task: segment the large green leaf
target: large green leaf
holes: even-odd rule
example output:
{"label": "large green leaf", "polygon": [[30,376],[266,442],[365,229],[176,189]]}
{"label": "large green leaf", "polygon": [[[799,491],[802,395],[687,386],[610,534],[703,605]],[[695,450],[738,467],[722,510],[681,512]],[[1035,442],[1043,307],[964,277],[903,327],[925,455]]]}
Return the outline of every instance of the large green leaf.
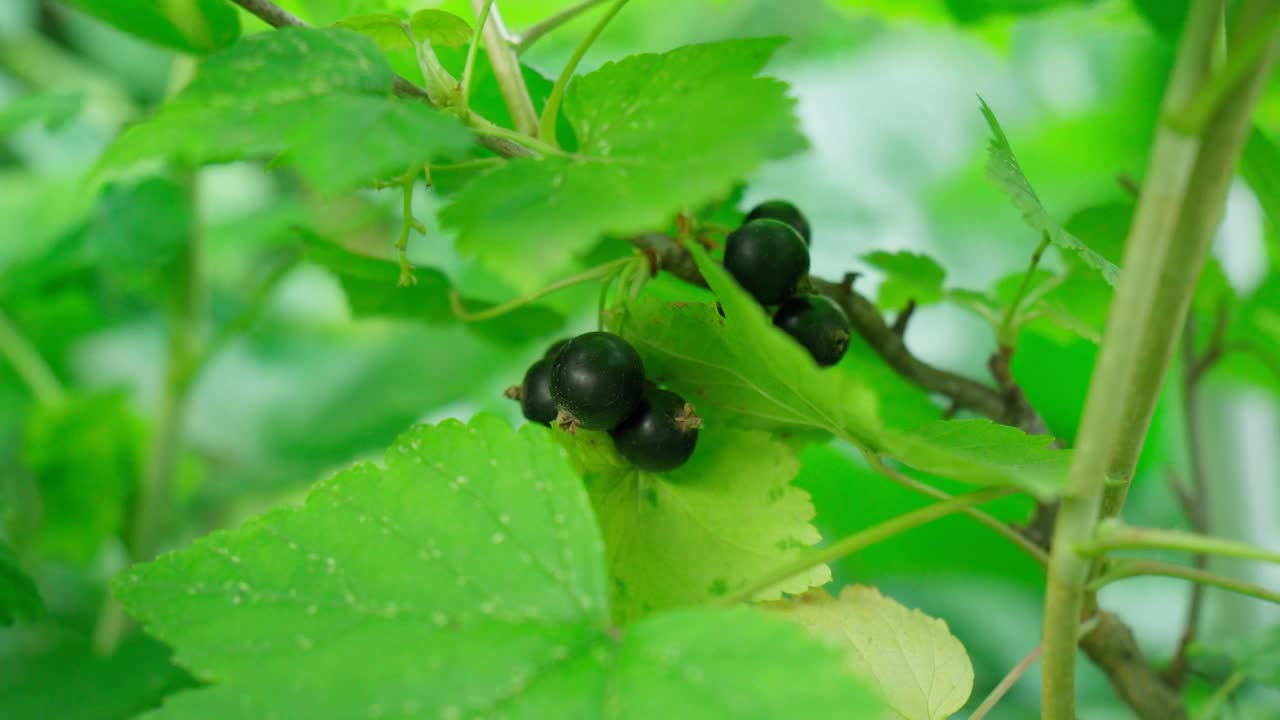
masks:
{"label": "large green leaf", "polygon": [[[670,473],[655,474],[637,470],[618,455],[608,434],[580,432],[561,436],[579,462],[603,532],[611,577],[610,594],[614,620],[625,623],[666,608],[699,605],[738,589],[807,551],[822,538],[810,522],[815,512],[807,493],[790,485],[800,465],[790,449],[763,432],[734,430],[714,423],[701,429],[698,445],[690,461]],[[758,599],[776,599],[781,591],[796,593],[828,582],[832,575],[822,564],[760,595]]]}
{"label": "large green leaf", "polygon": [[910,610],[872,588],[858,585],[844,588],[837,599],[821,592],[774,605],[777,612],[804,625],[817,635],[847,648],[848,662],[854,671],[874,683],[899,720],[944,720],[965,706],[973,687],[974,671],[964,647],[950,632],[946,623],[916,610]]}
{"label": "large green leaf", "polygon": [[43,601],[32,579],[22,570],[11,548],[0,540],[0,626],[29,622],[40,618],[45,610]]}
{"label": "large green leaf", "polygon": [[240,35],[239,13],[225,0],[131,0],[67,0],[77,7],[100,18],[124,31],[154,43],[186,52],[205,53],[231,45]]}
{"label": "large green leaf", "polygon": [[986,171],[986,178],[1008,196],[1013,204],[1021,213],[1027,225],[1040,234],[1048,237],[1051,243],[1065,252],[1073,253],[1102,276],[1113,287],[1118,279],[1119,270],[1113,263],[1091,248],[1052,219],[1022,171],[1005,134],[989,106],[983,100],[980,107],[992,134]]}
{"label": "large green leaf", "polygon": [[205,61],[191,84],[147,120],[128,129],[108,150],[100,162],[99,170],[126,167],[148,158],[167,157],[189,164],[223,162],[245,158],[279,158],[324,192],[336,192],[390,178],[420,167],[437,155],[461,151],[470,144],[469,134],[460,122],[417,101],[396,99],[392,94],[393,72],[373,40],[346,29],[317,30],[292,28],[250,37]]}
{"label": "large green leaf", "polygon": [[629,234],[664,226],[676,212],[699,205],[727,192],[736,180],[754,171],[762,162],[802,148],[784,83],[757,76],[780,43],[775,39],[749,39],[683,47],[666,53],[631,56],[576,79],[568,90],[563,110],[577,136],[577,152],[569,157],[552,156],[516,159],[470,182],[443,211],[441,220],[459,230],[459,246],[520,290],[535,290],[606,234]]}
{"label": "large green leaf", "polygon": [[171,697],[156,718],[297,717],[463,717],[500,714],[511,718],[773,718],[788,714],[816,718],[873,717],[882,710],[843,669],[840,653],[755,610],[690,610],[657,615],[620,630],[609,625],[604,552],[581,481],[546,429],[528,424],[518,434],[497,418],[480,416],[467,425],[455,421],[413,429],[388,450],[383,465],[359,464],[314,487],[303,507],[281,509],[125,573],[115,584],[117,594],[151,631],[175,645],[179,662],[197,670],[211,685]]}
{"label": "large green leaf", "polygon": [[917,470],[973,484],[1007,484],[1016,485],[1049,499],[1060,490],[1070,459],[1070,452],[1052,448],[1053,438],[1047,435],[1033,436],[1011,426],[997,424],[985,419],[937,420],[903,431],[889,430],[888,453]]}

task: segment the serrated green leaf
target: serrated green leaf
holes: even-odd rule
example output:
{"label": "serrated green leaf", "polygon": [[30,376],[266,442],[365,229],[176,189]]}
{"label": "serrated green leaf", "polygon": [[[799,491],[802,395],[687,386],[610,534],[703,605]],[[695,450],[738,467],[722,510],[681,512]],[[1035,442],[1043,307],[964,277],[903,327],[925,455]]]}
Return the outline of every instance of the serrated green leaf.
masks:
{"label": "serrated green leaf", "polygon": [[450,12],[438,9],[429,8],[417,11],[411,18],[410,25],[416,38],[429,41],[434,44],[458,49],[468,44],[474,32],[466,20]]}
{"label": "serrated green leaf", "polygon": [[588,249],[603,235],[636,233],[664,226],[674,213],[720,197],[763,162],[802,148],[784,83],[757,76],[781,41],[774,39],[747,39],[682,47],[667,53],[630,56],[572,81],[563,110],[577,136],[578,152],[570,157],[551,156],[516,159],[470,182],[441,213],[442,222],[459,230],[459,247],[521,291],[532,291],[563,271],[575,255]]}
{"label": "serrated green leaf", "polygon": [[139,633],[129,633],[111,655],[105,657],[94,651],[80,633],[66,632],[51,642],[47,640],[23,652],[11,645],[0,649],[0,666],[6,669],[0,676],[0,717],[11,720],[125,720],[156,707],[166,694],[192,687],[196,682],[169,661],[169,650],[160,643]]}
{"label": "serrated green leaf", "polygon": [[48,557],[81,564],[91,562],[106,539],[120,532],[128,503],[141,471],[142,423],[130,413],[123,394],[109,393],[70,398],[60,404],[36,407],[28,417],[23,448],[23,457],[36,482],[41,498],[42,513],[39,546]]}
{"label": "serrated green leaf", "polygon": [[974,672],[965,648],[950,632],[946,623],[916,610],[910,610],[871,587],[856,585],[844,588],[837,599],[821,592],[774,605],[772,610],[805,626],[818,636],[847,648],[847,661],[854,672],[874,683],[897,717],[903,720],[944,720],[963,708],[973,690]]}
{"label": "serrated green leaf", "polygon": [[45,612],[44,603],[33,581],[21,568],[11,548],[5,542],[0,542],[0,626],[5,626],[38,620]]}
{"label": "serrated green leaf", "polygon": [[6,137],[27,124],[38,122],[50,130],[57,130],[78,115],[81,109],[82,95],[74,92],[46,92],[21,96],[0,107],[0,138]]}
{"label": "serrated green leaf", "polygon": [[925,254],[902,250],[893,253],[877,251],[861,256],[865,262],[886,274],[879,289],[878,304],[882,308],[899,310],[912,300],[921,306],[937,303],[944,297],[942,288],[946,271],[931,257]]}
{"label": "serrated green leaf", "polygon": [[888,430],[888,454],[918,470],[974,484],[1014,485],[1033,492],[1041,498],[1052,498],[1060,492],[1070,458],[1070,452],[1052,448],[1053,437],[1045,435],[1029,435],[1016,428],[981,419],[940,420],[924,424],[908,432]]}
{"label": "serrated green leaf", "polygon": [[353,16],[344,18],[335,23],[336,26],[354,31],[370,37],[385,51],[393,51],[412,47],[409,39],[404,30],[407,21],[389,11],[369,14]]}
{"label": "serrated green leaf", "polygon": [[416,169],[440,154],[459,152],[470,145],[470,136],[460,122],[419,102],[392,97],[393,73],[373,40],[349,30],[289,28],[248,38],[206,60],[189,86],[147,120],[128,129],[103,155],[98,172],[127,167],[146,159],[168,157],[189,165],[279,157],[323,192],[339,192]]}
{"label": "serrated green leaf", "polygon": [[451,48],[464,47],[471,39],[472,29],[466,21],[453,13],[437,9],[425,9],[417,12],[407,21],[389,11],[343,18],[337,22],[337,26],[355,31],[373,38],[383,50],[393,51],[413,47],[404,29],[407,24],[416,39]]}
{"label": "serrated green leaf", "polygon": [[[752,609],[675,611],[643,620],[620,633],[608,624],[603,548],[581,483],[547,429],[527,424],[518,434],[497,418],[479,416],[467,426],[455,421],[411,429],[387,453],[383,465],[359,464],[314,487],[303,507],[276,510],[235,531],[218,532],[179,552],[125,572],[115,584],[117,595],[152,631],[175,646],[178,659],[214,684],[172,697],[154,718],[299,717],[462,717],[500,713],[511,718],[766,718],[788,713],[817,718],[872,717],[881,709],[842,668],[839,653]],[[708,689],[734,687],[718,702],[706,703]]]}
{"label": "serrated green leaf", "polygon": [[118,270],[156,270],[171,262],[186,243],[190,222],[190,204],[187,191],[183,186],[167,178],[151,177],[132,184],[109,183],[104,188],[82,239],[88,261],[97,266]]}
{"label": "serrated green leaf", "polygon": [[[810,523],[815,512],[807,493],[790,485],[800,465],[790,449],[763,432],[734,430],[715,424],[702,428],[695,453],[686,464],[669,473],[655,474],[637,470],[617,454],[607,433],[560,434],[579,462],[603,533],[609,563],[611,604],[615,621],[624,624],[663,609],[706,604],[755,580],[815,545],[822,537]],[[831,580],[830,570],[822,564],[758,596],[758,599],[777,599],[781,592],[798,593]]]}
{"label": "serrated green leaf", "polygon": [[[416,283],[406,286],[399,286],[400,269],[398,263],[349,252],[310,233],[305,233],[306,256],[309,260],[330,270],[339,278],[353,314],[359,317],[390,317],[421,322],[431,325],[452,325],[460,322],[450,305],[449,294],[454,287],[446,275],[435,268],[415,268]],[[489,339],[502,344],[519,344],[533,337],[545,337],[564,325],[565,318],[555,311],[537,306],[526,306],[494,319],[466,324],[468,328]],[[470,311],[479,312],[494,304],[463,297],[461,301]]]}
{"label": "serrated green leaf", "polygon": [[693,243],[688,247],[724,312],[724,318],[708,303],[663,302],[642,297],[614,319],[614,330],[628,339],[642,355],[650,377],[677,389],[705,415],[726,417],[738,425],[793,432],[799,429],[826,431],[868,452],[887,453],[913,468],[969,483],[1019,486],[1048,497],[1060,489],[1067,453],[1046,449],[1052,438],[1028,436],[1020,430],[983,421],[937,421],[914,427],[886,428],[882,421],[877,393],[862,378],[829,369],[820,369],[796,342],[774,326],[762,308],[700,247]]}
{"label": "serrated green leaf", "polygon": [[876,393],[860,379],[849,374],[823,371],[795,341],[774,326],[759,304],[742,290],[732,278],[697,245],[689,248],[724,311],[723,318],[711,304],[690,302],[667,303],[644,297],[628,305],[615,326],[641,353],[650,377],[678,389],[690,402],[714,415],[721,414],[742,426],[784,431],[802,429],[822,430],[874,451],[880,448],[881,432]]}
{"label": "serrated green leaf", "polygon": [[206,53],[232,45],[240,35],[239,15],[231,5],[223,0],[167,0],[161,3],[154,0],[67,0],[73,5],[128,33],[157,44],[186,52]]}
{"label": "serrated green leaf", "polygon": [[981,111],[992,133],[986,170],[986,178],[1008,196],[1013,204],[1021,213],[1028,226],[1049,238],[1050,242],[1062,250],[1074,253],[1090,267],[1099,272],[1110,285],[1114,286],[1118,278],[1119,270],[1115,265],[1053,220],[1043,206],[1020,167],[1007,138],[990,108],[985,102],[981,100]]}

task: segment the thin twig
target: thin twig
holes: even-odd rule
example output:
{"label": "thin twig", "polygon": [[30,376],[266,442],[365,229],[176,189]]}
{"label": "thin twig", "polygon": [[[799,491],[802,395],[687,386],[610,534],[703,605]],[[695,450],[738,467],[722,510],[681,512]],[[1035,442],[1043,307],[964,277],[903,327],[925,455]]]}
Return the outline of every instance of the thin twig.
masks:
{"label": "thin twig", "polygon": [[543,109],[539,124],[541,137],[549,142],[554,142],[558,112],[564,93],[578,66],[587,51],[611,21],[626,4],[629,0],[617,0],[592,28],[575,49],[555,83]]}
{"label": "thin twig", "polygon": [[1073,550],[1079,555],[1086,558],[1097,557],[1121,550],[1172,550],[1280,564],[1280,552],[1229,539],[1198,534],[1193,532],[1127,525],[1111,517],[1099,523],[1092,539],[1075,544]]}
{"label": "thin twig", "polygon": [[[1024,551],[1043,568],[1047,565],[1048,556],[1045,550],[1029,539],[1016,528],[977,508],[967,507],[960,511],[999,534]],[[953,496],[928,484],[919,481],[889,466],[879,456],[868,454],[866,458],[870,466],[890,480],[909,490],[943,502],[950,500]]]}
{"label": "thin twig", "polygon": [[748,583],[741,588],[718,599],[716,605],[722,607],[731,607],[749,601],[759,594],[811,568],[846,556],[879,542],[955,512],[973,510],[973,506],[1013,494],[1018,491],[1010,488],[988,488],[949,498],[942,501],[893,518],[845,537],[826,547],[809,552]]}
{"label": "thin twig", "polygon": [[908,301],[895,319],[891,328],[894,333],[900,337],[904,337],[909,323],[917,307],[917,302],[913,299]]}
{"label": "thin twig", "polygon": [[1214,586],[1240,594],[1280,604],[1280,593],[1261,586],[1192,567],[1155,561],[1141,561],[1119,560],[1112,562],[1106,573],[1090,582],[1090,589],[1095,591],[1114,582],[1134,577],[1157,576],[1176,578],[1190,581],[1195,586]]}
{"label": "thin twig", "polygon": [[61,383],[35,347],[19,330],[4,313],[0,311],[0,356],[7,360],[38,402],[44,404],[57,404],[65,397],[66,393]]}
{"label": "thin twig", "polygon": [[582,0],[582,1],[528,27],[521,33],[511,39],[512,44],[518,54],[524,52],[539,39],[548,33],[571,21],[586,11],[608,0]]}
{"label": "thin twig", "polygon": [[[1195,347],[1196,322],[1194,316],[1189,314],[1184,324],[1182,343],[1183,367],[1183,407],[1190,480],[1190,488],[1179,498],[1191,527],[1198,533],[1211,534],[1210,499],[1200,420],[1199,397],[1200,381],[1221,356],[1227,322],[1226,307],[1224,303],[1217,312],[1209,343],[1203,354],[1197,354]],[[1183,629],[1173,656],[1163,675],[1166,681],[1173,687],[1181,688],[1185,683],[1188,666],[1187,653],[1197,634],[1203,606],[1204,584],[1194,582],[1189,590],[1188,607]],[[1191,560],[1195,570],[1204,571],[1208,569],[1208,556],[1196,553]]]}
{"label": "thin twig", "polygon": [[1022,660],[1011,669],[970,716],[968,720],[982,720],[990,711],[1008,692],[1027,670],[1038,661],[1042,653],[1042,646],[1038,644]]}

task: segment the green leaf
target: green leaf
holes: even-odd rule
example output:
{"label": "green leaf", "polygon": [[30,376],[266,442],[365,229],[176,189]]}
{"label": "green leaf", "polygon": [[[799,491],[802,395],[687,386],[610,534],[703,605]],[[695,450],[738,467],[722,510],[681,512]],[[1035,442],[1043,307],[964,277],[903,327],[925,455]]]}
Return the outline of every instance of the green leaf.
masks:
{"label": "green leaf", "polygon": [[370,14],[347,17],[340,20],[334,24],[338,27],[354,31],[370,37],[385,51],[394,51],[412,47],[409,39],[403,29],[407,21],[389,11]]}
{"label": "green leaf", "polygon": [[1230,647],[1229,654],[1237,664],[1237,669],[1256,681],[1273,688],[1280,688],[1280,625],[1273,625],[1262,633],[1236,642]]}
{"label": "green leaf", "polygon": [[844,588],[837,600],[821,591],[776,605],[773,609],[783,616],[798,622],[820,637],[847,648],[847,661],[854,672],[874,683],[897,717],[903,720],[944,720],[963,708],[973,690],[974,672],[965,648],[950,632],[946,623],[916,610],[910,610],[871,587],[857,585]]}
{"label": "green leaf", "polygon": [[1189,13],[1190,0],[1133,0],[1136,9],[1147,21],[1152,27],[1172,40],[1176,40],[1184,27]]}
{"label": "green leaf", "polygon": [[125,720],[158,706],[165,694],[192,687],[194,680],[170,662],[168,649],[158,642],[139,633],[131,633],[111,655],[104,657],[95,652],[84,637],[68,633],[21,652],[14,652],[13,646],[0,648],[0,666],[7,671],[0,674],[0,717],[12,720]]}
{"label": "green leaf", "polygon": [[239,14],[226,0],[167,0],[160,2],[153,0],[67,0],[73,5],[128,33],[160,45],[187,52],[205,53],[229,46],[240,36]]}
{"label": "green leaf", "polygon": [[442,212],[441,221],[459,230],[459,246],[521,291],[532,291],[563,271],[575,255],[585,252],[603,235],[636,233],[664,226],[674,213],[710,201],[728,192],[736,180],[753,172],[762,162],[802,148],[784,83],[757,76],[780,43],[778,39],[749,39],[683,47],[663,54],[632,55],[572,81],[563,110],[578,138],[576,155],[517,159],[471,181]]}
{"label": "green leaf", "polygon": [[434,44],[452,48],[461,48],[469,43],[473,34],[473,30],[467,21],[457,15],[443,10],[430,8],[417,11],[410,20],[410,26],[416,38],[429,41]]}
{"label": "green leaf", "polygon": [[111,183],[105,186],[82,240],[90,264],[120,270],[153,271],[171,262],[185,245],[190,224],[190,205],[187,189],[168,178],[150,177],[131,185]]}
{"label": "green leaf", "polygon": [[689,248],[723,309],[722,318],[713,304],[690,302],[664,302],[645,297],[627,305],[614,327],[639,350],[650,377],[677,389],[712,420],[722,417],[742,426],[780,431],[823,430],[865,448],[880,449],[881,430],[875,392],[856,376],[822,370],[794,340],[774,326],[759,304],[742,290],[699,246]]}
{"label": "green leaf", "polygon": [[1093,0],[944,0],[946,6],[957,22],[964,23],[978,22],[994,15],[1023,15],[1043,12],[1064,6],[1088,4]]}
{"label": "green leaf", "polygon": [[[356,317],[390,317],[421,322],[430,325],[452,325],[460,322],[450,306],[449,295],[453,287],[447,276],[433,268],[418,268],[414,271],[417,283],[407,286],[398,285],[400,270],[398,263],[349,252],[311,233],[304,233],[307,259],[323,266],[338,276],[352,312]],[[563,326],[565,319],[557,312],[539,306],[526,306],[491,320],[467,323],[467,327],[488,339],[504,344],[519,344],[533,337],[544,337]],[[462,297],[461,302],[470,310],[480,312],[494,304]]]}
{"label": "green leaf", "polygon": [[[791,449],[762,432],[733,430],[717,423],[703,426],[692,459],[671,473],[655,474],[637,470],[618,455],[607,433],[559,434],[582,466],[582,473],[603,532],[609,564],[611,605],[615,622],[626,623],[664,609],[708,603],[751,582],[810,549],[822,538],[810,523],[815,512],[807,493],[790,485],[800,466]],[[760,595],[757,599],[777,599],[781,592],[798,593],[831,580],[830,570],[820,565]]]}
{"label": "green leaf", "polygon": [[50,130],[57,130],[76,117],[81,110],[82,98],[81,94],[73,92],[46,92],[21,96],[0,107],[0,138],[6,137],[27,124],[38,122]]}
{"label": "green leaf", "polygon": [[45,606],[33,581],[21,568],[11,548],[5,542],[0,542],[0,626],[5,626],[35,621],[44,615]]}
{"label": "green leaf", "polygon": [[1268,136],[1259,128],[1255,127],[1250,134],[1240,160],[1240,172],[1255,193],[1268,219],[1273,227],[1280,226],[1280,150]]}
{"label": "green leaf", "polygon": [[60,404],[36,407],[28,417],[22,454],[41,494],[42,518],[39,542],[42,551],[49,557],[82,564],[92,562],[104,541],[120,532],[128,503],[141,472],[142,424],[129,410],[123,393],[108,393],[75,397]]}
{"label": "green leaf", "polygon": [[1030,491],[1042,498],[1051,498],[1060,492],[1070,458],[1069,452],[1051,447],[1054,438],[1046,435],[1029,435],[1014,427],[997,424],[985,419],[938,420],[913,428],[910,432],[889,431],[888,453],[914,469],[973,484],[1014,485]]}
{"label": "green leaf", "polygon": [[912,300],[921,306],[937,303],[944,297],[942,287],[946,272],[933,258],[925,254],[902,250],[892,253],[877,251],[861,256],[864,261],[883,272],[885,276],[879,290],[878,305],[883,308],[899,310]]}
{"label": "green leaf", "polygon": [[404,29],[407,24],[417,39],[452,48],[459,48],[468,44],[472,35],[472,29],[466,21],[453,13],[437,9],[427,9],[416,12],[408,22],[393,13],[383,12],[345,18],[336,22],[337,26],[355,31],[373,38],[383,50],[394,51],[413,47]]}
{"label": "green leaf", "polygon": [[916,427],[885,428],[877,394],[861,377],[831,369],[820,369],[795,341],[774,326],[762,308],[701,247],[693,244],[688,248],[724,311],[722,318],[713,305],[691,302],[663,302],[644,297],[628,305],[612,324],[641,354],[650,378],[678,389],[706,417],[727,419],[738,425],[789,432],[804,429],[828,432],[868,452],[888,454],[916,469],[974,484],[1015,485],[1048,497],[1060,489],[1068,453],[1047,449],[1051,438],[1029,436],[1017,429],[981,421],[930,422]]}
{"label": "green leaf", "polygon": [[985,102],[981,100],[981,109],[992,133],[986,170],[986,178],[1008,196],[1014,205],[1021,213],[1028,226],[1049,238],[1050,242],[1060,249],[1074,253],[1090,267],[1099,272],[1110,285],[1114,286],[1118,278],[1119,269],[1111,262],[1052,220],[1020,168],[1007,138],[990,108]]}
{"label": "green leaf", "polygon": [[621,631],[608,625],[604,552],[584,489],[547,429],[527,424],[518,434],[497,418],[481,416],[467,425],[454,421],[412,429],[387,452],[383,465],[358,464],[315,486],[304,505],[273,511],[238,530],[217,532],[183,551],[126,571],[114,585],[118,596],[157,635],[176,646],[178,659],[213,684],[172,697],[154,718],[299,717],[464,717],[499,714],[515,718],[672,718],[871,717],[881,709],[842,668],[840,653],[753,609],[676,611],[646,619]]}
{"label": "green leaf", "polygon": [[1222,362],[1223,367],[1234,375],[1272,390],[1280,395],[1280,272],[1271,272],[1256,289],[1241,301],[1237,309],[1232,313],[1227,331],[1226,344],[1228,351]]}
{"label": "green leaf", "polygon": [[190,165],[279,156],[324,193],[339,192],[418,169],[434,157],[463,150],[470,145],[470,136],[460,122],[419,102],[392,97],[393,73],[382,54],[372,40],[346,29],[288,29],[252,36],[206,60],[189,86],[147,120],[128,129],[108,150],[99,163],[99,171],[127,167],[146,159],[168,157]]}

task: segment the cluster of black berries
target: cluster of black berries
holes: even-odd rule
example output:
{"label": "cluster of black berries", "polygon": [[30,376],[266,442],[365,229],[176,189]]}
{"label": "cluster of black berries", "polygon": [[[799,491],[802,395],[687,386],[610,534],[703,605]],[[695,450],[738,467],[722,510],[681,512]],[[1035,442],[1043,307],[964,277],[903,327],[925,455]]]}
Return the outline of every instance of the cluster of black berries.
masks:
{"label": "cluster of black berries", "polygon": [[809,248],[811,233],[808,221],[793,204],[781,200],[770,200],[752,209],[740,227],[727,236],[723,266],[749,294],[766,307],[778,306],[773,316],[774,323],[798,341],[821,367],[833,365],[842,358],[849,344],[851,325],[843,310],[827,296],[809,293],[797,294],[797,288],[808,272],[810,264]]}
{"label": "cluster of black berries", "polygon": [[524,417],[546,425],[557,423],[562,429],[572,432],[577,428],[608,431],[621,455],[635,467],[652,472],[665,472],[681,466],[693,453],[701,423],[692,406],[676,393],[660,389],[646,379],[642,360],[634,348],[620,336],[606,332],[589,332],[568,340],[557,341],[526,373],[522,384],[508,390],[507,395],[520,401]]}

